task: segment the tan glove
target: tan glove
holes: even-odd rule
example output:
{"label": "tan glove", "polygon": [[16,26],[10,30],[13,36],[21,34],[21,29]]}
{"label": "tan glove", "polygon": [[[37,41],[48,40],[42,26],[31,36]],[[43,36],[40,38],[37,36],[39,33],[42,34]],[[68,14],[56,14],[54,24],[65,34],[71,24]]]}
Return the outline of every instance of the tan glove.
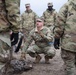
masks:
{"label": "tan glove", "polygon": [[25,60],[26,58],[26,53],[25,52],[21,52],[21,55],[20,60]]}

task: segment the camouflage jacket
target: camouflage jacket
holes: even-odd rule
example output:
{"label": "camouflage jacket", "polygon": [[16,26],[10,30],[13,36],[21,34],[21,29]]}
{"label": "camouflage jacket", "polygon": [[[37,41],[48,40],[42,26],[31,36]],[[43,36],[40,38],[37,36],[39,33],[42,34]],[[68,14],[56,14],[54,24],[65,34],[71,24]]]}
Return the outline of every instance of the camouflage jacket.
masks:
{"label": "camouflage jacket", "polygon": [[0,32],[5,31],[7,30],[9,26],[8,23],[7,19],[6,18],[6,13],[4,5],[2,0],[0,0]]}
{"label": "camouflage jacket", "polygon": [[50,28],[44,27],[39,31],[43,34],[43,37],[39,34],[37,28],[35,28],[32,30],[31,31],[27,40],[25,44],[24,49],[26,51],[32,41],[33,40],[34,40],[36,45],[41,48],[48,46],[49,46],[49,42],[52,42],[53,39],[49,29]]}
{"label": "camouflage jacket", "polygon": [[47,27],[53,25],[55,25],[56,21],[56,17],[57,13],[54,9],[51,11],[50,11],[47,9],[43,14],[42,16],[44,17],[44,23]]}
{"label": "camouflage jacket", "polygon": [[0,0],[0,23],[1,21],[0,25],[0,29],[1,33],[3,31],[11,30],[10,29],[14,31],[14,32],[18,32],[20,28],[21,22],[21,20],[19,12],[19,0]]}
{"label": "camouflage jacket", "polygon": [[64,34],[62,38],[62,44],[61,44],[63,49],[74,52],[76,52],[76,1],[74,0],[70,0],[72,1],[69,1],[61,8],[59,12],[59,16],[57,18],[57,25],[55,31],[56,29],[56,33],[58,30],[57,26],[58,27],[64,32]]}
{"label": "camouflage jacket", "polygon": [[35,12],[34,12],[30,9],[29,11],[25,11],[22,15],[22,24],[23,22],[22,28],[29,30],[32,30],[35,26],[35,24],[37,16]]}

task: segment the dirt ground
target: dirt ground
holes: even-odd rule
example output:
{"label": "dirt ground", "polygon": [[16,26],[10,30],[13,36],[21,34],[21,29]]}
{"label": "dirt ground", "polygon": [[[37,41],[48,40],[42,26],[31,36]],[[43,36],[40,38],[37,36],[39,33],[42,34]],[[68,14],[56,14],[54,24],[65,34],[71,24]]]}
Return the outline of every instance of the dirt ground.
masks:
{"label": "dirt ground", "polygon": [[[20,74],[19,73],[17,74],[11,74],[14,75],[65,75],[64,68],[64,64],[63,66],[64,63],[62,59],[61,58],[61,57],[60,53],[61,55],[61,50],[59,49],[60,50],[56,50],[56,54],[53,59],[50,59],[50,64],[45,64],[45,61],[44,56],[42,53],[41,56],[42,58],[39,64],[34,64],[33,61],[34,63],[35,58],[30,57],[27,53],[26,58],[26,62],[32,64],[33,65],[33,69],[32,69],[28,71],[26,71]],[[15,57],[19,59],[20,59],[20,57],[21,51],[19,52],[14,54]],[[54,49],[53,47],[52,49]],[[76,75],[76,74],[75,73],[75,75]]]}
{"label": "dirt ground", "polygon": [[45,55],[41,55],[42,57],[42,59],[39,64],[34,64],[33,61],[34,63],[34,58],[31,58],[28,54],[27,57],[26,62],[27,60],[27,62],[32,64],[33,65],[33,69],[26,72],[24,72],[21,74],[15,74],[18,75],[66,75],[64,73],[63,66],[63,62],[60,55],[60,50],[56,50],[56,54],[54,58],[52,59],[50,59],[50,64],[45,64],[44,61],[45,63],[44,56]]}

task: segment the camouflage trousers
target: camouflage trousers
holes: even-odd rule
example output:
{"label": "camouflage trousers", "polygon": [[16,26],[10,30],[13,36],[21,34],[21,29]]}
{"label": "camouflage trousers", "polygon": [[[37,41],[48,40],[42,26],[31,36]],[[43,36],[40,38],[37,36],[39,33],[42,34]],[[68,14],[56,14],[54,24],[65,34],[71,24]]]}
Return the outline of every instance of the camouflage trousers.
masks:
{"label": "camouflage trousers", "polygon": [[56,51],[53,49],[51,49],[51,46],[46,47],[42,48],[41,48],[36,45],[32,45],[34,46],[29,47],[27,51],[28,54],[32,57],[36,57],[36,54],[44,54],[46,57],[46,55],[52,58],[53,57],[55,56]]}
{"label": "camouflage trousers", "polygon": [[6,63],[8,55],[9,54],[10,46],[10,41],[8,33],[0,33],[0,70],[3,66],[5,61]]}
{"label": "camouflage trousers", "polygon": [[75,72],[76,69],[76,53],[64,50],[65,49],[62,49],[61,54],[61,56],[64,62],[65,70],[65,74],[68,75],[76,75],[76,72],[75,74],[76,71]]}

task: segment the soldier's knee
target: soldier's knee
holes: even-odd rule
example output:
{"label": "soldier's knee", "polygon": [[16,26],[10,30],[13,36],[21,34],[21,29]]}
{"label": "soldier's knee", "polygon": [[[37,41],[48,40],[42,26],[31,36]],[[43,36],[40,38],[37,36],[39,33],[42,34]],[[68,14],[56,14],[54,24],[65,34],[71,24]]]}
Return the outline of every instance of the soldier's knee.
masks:
{"label": "soldier's knee", "polygon": [[50,56],[48,57],[53,58],[55,56],[56,52],[53,50],[54,51],[49,51],[47,52],[47,56]]}

